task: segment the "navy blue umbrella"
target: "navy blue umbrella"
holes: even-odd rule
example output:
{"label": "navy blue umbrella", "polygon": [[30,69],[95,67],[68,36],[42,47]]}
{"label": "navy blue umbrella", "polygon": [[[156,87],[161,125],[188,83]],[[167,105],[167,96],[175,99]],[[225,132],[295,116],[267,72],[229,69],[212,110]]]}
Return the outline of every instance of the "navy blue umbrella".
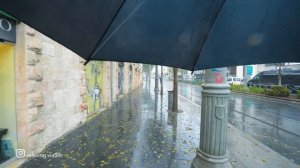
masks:
{"label": "navy blue umbrella", "polygon": [[63,45],[76,53],[85,59],[87,59],[94,51],[96,47],[108,29],[109,26],[112,22],[121,8],[124,0],[90,0],[86,1],[82,0],[24,0],[0,0],[0,9],[15,18],[25,23]]}
{"label": "navy blue umbrella", "polygon": [[229,66],[262,63],[293,62],[300,62],[300,0],[162,0],[116,0],[112,1],[106,0],[95,0],[83,1],[77,0],[69,1],[65,0],[35,1],[0,0],[0,9],[47,35],[80,55],[87,60],[105,60],[144,63],[164,65],[192,70]]}

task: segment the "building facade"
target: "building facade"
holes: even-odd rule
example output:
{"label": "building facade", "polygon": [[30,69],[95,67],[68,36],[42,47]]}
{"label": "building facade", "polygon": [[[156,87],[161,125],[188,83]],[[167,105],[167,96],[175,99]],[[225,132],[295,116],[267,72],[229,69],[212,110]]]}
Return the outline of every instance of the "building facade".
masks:
{"label": "building facade", "polygon": [[[249,79],[252,78],[259,73],[264,71],[277,70],[278,68],[278,64],[258,64],[254,65],[238,66],[228,67],[228,73],[227,73],[229,77],[237,77],[241,79],[242,79],[246,76],[244,75],[247,74],[249,75]],[[283,63],[282,65],[282,69],[289,69],[296,70],[300,70],[300,63]]]}
{"label": "building facade", "polygon": [[142,81],[142,68],[141,64],[92,61],[84,67],[84,60],[73,52],[21,22],[16,25],[16,41],[12,43],[7,43],[4,39],[0,46],[0,124],[0,128],[4,135],[1,138],[1,157],[0,163],[14,157],[16,149],[23,149],[28,153],[39,153],[48,145],[57,139],[85,122],[91,117],[104,109],[109,107],[124,95],[141,85]]}

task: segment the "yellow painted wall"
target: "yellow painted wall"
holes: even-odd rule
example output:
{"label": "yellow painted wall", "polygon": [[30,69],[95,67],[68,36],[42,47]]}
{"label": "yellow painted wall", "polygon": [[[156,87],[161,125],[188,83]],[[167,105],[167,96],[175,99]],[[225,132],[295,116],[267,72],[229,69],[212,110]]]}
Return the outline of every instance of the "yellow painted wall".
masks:
{"label": "yellow painted wall", "polygon": [[15,150],[17,146],[17,135],[16,122],[15,101],[15,81],[14,76],[15,78],[14,71],[14,47],[6,44],[0,43],[0,128],[8,128],[8,134],[2,139],[11,140],[11,141],[14,148]]}

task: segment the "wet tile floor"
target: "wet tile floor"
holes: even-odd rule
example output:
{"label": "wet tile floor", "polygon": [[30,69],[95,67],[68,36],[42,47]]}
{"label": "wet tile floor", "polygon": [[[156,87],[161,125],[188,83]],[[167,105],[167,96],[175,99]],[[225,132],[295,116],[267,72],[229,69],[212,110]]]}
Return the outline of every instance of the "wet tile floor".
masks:
{"label": "wet tile floor", "polygon": [[71,132],[48,147],[43,153],[46,154],[60,153],[64,156],[56,158],[34,158],[22,165],[23,168],[42,167],[92,167],[139,167],[146,168],[177,167],[183,168],[190,167],[198,146],[200,129],[200,119],[199,112],[193,111],[192,107],[180,107],[187,110],[185,112],[176,114],[167,112],[167,95],[155,95],[152,89],[138,89],[123,98],[112,107],[87,122],[77,129]]}

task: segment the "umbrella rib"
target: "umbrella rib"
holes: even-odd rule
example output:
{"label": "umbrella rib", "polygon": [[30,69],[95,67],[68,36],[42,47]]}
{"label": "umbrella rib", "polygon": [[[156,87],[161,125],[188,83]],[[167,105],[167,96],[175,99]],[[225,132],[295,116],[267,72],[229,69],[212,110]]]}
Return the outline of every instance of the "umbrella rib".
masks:
{"label": "umbrella rib", "polygon": [[271,0],[269,4],[267,9],[263,18],[263,21],[260,27],[259,31],[261,32],[265,24],[265,21],[268,14],[273,1],[274,0]]}
{"label": "umbrella rib", "polygon": [[[216,17],[213,18],[214,20],[207,34],[204,38],[204,43],[202,47],[201,47],[199,52],[198,55],[198,56],[192,68],[192,73],[194,72],[195,68],[196,65],[198,61],[201,54],[203,48],[205,44],[210,32],[212,28],[214,23],[215,23],[216,18],[219,16],[220,12],[223,7],[226,0],[220,0],[222,4],[219,4],[222,6],[218,12],[216,16]],[[215,9],[218,5],[218,0],[217,0],[214,5],[213,9],[214,10],[212,11],[217,10],[219,9]],[[209,19],[208,18],[207,25],[212,18],[212,14],[214,13],[211,13]]]}
{"label": "umbrella rib", "polygon": [[120,29],[122,25],[126,23],[133,14],[144,4],[146,0],[143,0],[128,16],[117,26],[115,30],[113,30],[113,32],[105,39],[103,43],[99,46],[99,44],[98,44],[96,49],[94,53],[91,55],[90,59],[92,59],[95,54],[96,53],[101,49],[114,34]]}
{"label": "umbrella rib", "polygon": [[89,62],[97,50],[98,46],[102,40],[104,36],[115,19],[121,9],[124,4],[126,0],[123,0],[122,4],[120,6],[114,15],[109,24],[105,30],[101,37],[98,41],[97,44],[92,53],[88,58],[84,64],[85,65]]}

